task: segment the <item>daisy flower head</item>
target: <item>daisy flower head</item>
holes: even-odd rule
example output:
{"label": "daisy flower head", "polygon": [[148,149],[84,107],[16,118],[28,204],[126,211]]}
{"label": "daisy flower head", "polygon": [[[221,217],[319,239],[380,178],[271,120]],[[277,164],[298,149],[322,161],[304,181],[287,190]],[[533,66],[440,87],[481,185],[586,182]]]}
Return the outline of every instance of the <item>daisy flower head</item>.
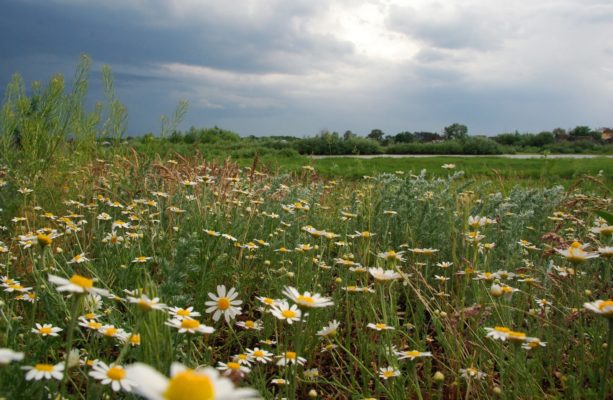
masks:
{"label": "daisy flower head", "polygon": [[395,351],[394,353],[398,358],[399,360],[408,359],[412,361],[416,358],[428,357],[432,357],[432,353],[430,352],[422,352],[415,350],[411,350],[407,351]]}
{"label": "daisy flower head", "polygon": [[104,296],[108,296],[109,292],[107,290],[94,287],[94,279],[90,279],[74,273],[71,278],[67,279],[54,275],[48,274],[48,281],[58,286],[57,289],[60,292],[64,291],[76,293],[95,293]]}
{"label": "daisy flower head", "polygon": [[260,363],[264,363],[264,364],[269,362],[273,360],[272,359],[273,353],[267,351],[256,347],[253,349],[246,349],[247,353],[251,359]]}
{"label": "daisy flower head", "polygon": [[130,262],[135,263],[146,263],[146,262],[151,260],[154,257],[148,256],[137,256]]}
{"label": "daisy flower head", "polygon": [[367,326],[368,328],[373,329],[378,331],[389,330],[394,330],[395,328],[384,323],[368,323]]}
{"label": "daisy flower head", "polygon": [[150,299],[146,294],[141,294],[141,297],[136,297],[128,296],[127,299],[130,303],[138,305],[138,307],[145,311],[158,310],[165,310],[167,305],[160,303],[160,299],[157,297]]}
{"label": "daisy flower head", "polygon": [[378,257],[388,261],[393,261],[402,262],[406,260],[401,256],[405,253],[403,251],[397,252],[393,250],[389,250],[385,252],[381,252],[377,254]]}
{"label": "daisy flower head", "polygon": [[297,289],[288,286],[284,288],[283,294],[296,303],[300,306],[311,308],[318,308],[331,306],[335,303],[329,298],[323,297],[319,294],[311,294],[310,292],[306,292],[302,295]]}
{"label": "daisy flower head", "polygon": [[597,300],[594,302],[588,302],[584,303],[584,307],[589,310],[595,313],[603,316],[610,319],[613,318],[613,300],[609,299],[610,300]]}
{"label": "daisy flower head", "polygon": [[174,319],[178,319],[193,318],[201,316],[200,312],[194,311],[193,312],[193,307],[184,308],[178,307],[170,307],[167,311],[173,318]]}
{"label": "daisy flower head", "polygon": [[178,329],[179,333],[185,333],[196,334],[194,333],[208,334],[212,333],[216,330],[212,327],[207,326],[196,319],[187,318],[182,319],[172,319],[166,322],[166,325],[173,327]]}
{"label": "daisy flower head", "polygon": [[475,379],[480,380],[486,377],[488,375],[487,374],[480,371],[473,367],[469,367],[469,368],[459,370],[461,377],[467,380],[471,379]]}
{"label": "daisy flower head", "polygon": [[487,327],[484,329],[488,332],[485,336],[493,339],[496,340],[506,341],[511,331],[509,328],[498,326],[492,328]]}
{"label": "daisy flower head", "polygon": [[112,390],[116,392],[122,389],[127,392],[131,392],[136,383],[128,378],[126,370],[122,366],[110,364],[110,366],[100,360],[93,365],[92,369],[89,373],[90,376],[97,380],[101,381],[101,384],[106,385],[111,385]]}
{"label": "daisy flower head", "polygon": [[536,349],[540,347],[546,347],[547,343],[546,342],[542,342],[539,338],[530,337],[525,340],[521,347],[526,350],[532,350]]}
{"label": "daisy flower head", "polygon": [[340,322],[333,320],[326,326],[317,332],[317,336],[324,337],[331,337],[336,335],[339,327],[340,326]]}
{"label": "daisy flower head", "polygon": [[222,362],[218,362],[218,366],[216,368],[221,371],[223,375],[228,376],[235,375],[233,376],[243,377],[251,371],[251,369],[245,365],[241,365],[241,363],[233,361],[230,361],[226,363]]}
{"label": "daisy flower head", "polygon": [[215,368],[208,367],[192,370],[179,363],[172,363],[171,368],[170,379],[148,365],[140,363],[136,363],[126,367],[127,378],[136,383],[133,391],[148,400],[185,400],[189,399],[200,400],[228,399],[226,400],[255,399],[261,398],[256,391],[249,388],[236,388],[230,379],[221,376]]}
{"label": "daisy flower head", "polygon": [[383,367],[379,368],[379,377],[385,380],[395,377],[401,376],[401,372],[397,369],[391,366],[387,366],[389,367]]}
{"label": "daisy flower head", "polygon": [[276,365],[279,366],[286,366],[292,364],[304,365],[306,363],[306,359],[302,357],[299,357],[296,352],[291,351],[287,351],[282,354],[282,355],[276,357],[280,359],[278,360]]}
{"label": "daisy flower head", "polygon": [[238,321],[235,325],[246,330],[256,330],[258,331],[263,329],[264,328],[262,322],[260,321],[247,320],[245,321]]}
{"label": "daisy flower head", "polygon": [[0,348],[0,365],[4,365],[8,364],[13,361],[21,361],[24,357],[24,353],[20,352],[16,352],[11,349],[7,348]]}
{"label": "daisy flower head", "polygon": [[25,377],[26,380],[39,380],[43,379],[49,380],[51,379],[62,380],[63,376],[64,367],[64,363],[62,362],[54,365],[52,364],[36,364],[33,366],[25,366],[21,368],[28,371]]}
{"label": "daisy flower head", "polygon": [[223,315],[227,323],[241,313],[241,307],[237,307],[242,304],[242,300],[237,300],[238,294],[234,287],[227,291],[225,285],[217,285],[217,295],[212,293],[208,293],[209,298],[213,301],[204,302],[207,307],[206,313],[213,313],[213,320],[218,321],[221,317]]}
{"label": "daisy flower head", "polygon": [[401,274],[393,270],[385,270],[382,268],[379,267],[375,268],[368,268],[368,271],[373,278],[378,281],[383,282],[390,281],[402,278]]}
{"label": "daisy flower head", "polygon": [[90,259],[85,256],[85,253],[80,253],[72,258],[71,260],[67,262],[67,264],[71,264],[75,263],[78,264],[90,261]]}
{"label": "daisy flower head", "polygon": [[271,313],[277,318],[281,320],[285,320],[289,324],[296,322],[301,320],[302,312],[295,303],[290,307],[288,302],[283,300],[272,306]]}
{"label": "daisy flower head", "polygon": [[38,323],[36,323],[36,328],[32,328],[31,332],[37,334],[41,336],[58,336],[58,332],[60,332],[64,329],[57,327],[53,327],[52,324],[44,324],[42,325]]}
{"label": "daisy flower head", "polygon": [[581,263],[585,261],[590,259],[599,257],[599,253],[595,252],[589,252],[584,250],[590,245],[586,244],[583,245],[575,240],[567,249],[555,249],[556,252],[561,255],[571,262],[576,263]]}

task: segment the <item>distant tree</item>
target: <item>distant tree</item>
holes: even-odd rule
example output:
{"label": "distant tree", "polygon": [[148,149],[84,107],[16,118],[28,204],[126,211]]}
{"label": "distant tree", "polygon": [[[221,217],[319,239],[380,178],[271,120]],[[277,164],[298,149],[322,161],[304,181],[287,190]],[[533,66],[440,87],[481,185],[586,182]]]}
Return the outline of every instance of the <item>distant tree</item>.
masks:
{"label": "distant tree", "polygon": [[592,130],[590,127],[586,126],[577,126],[569,132],[570,136],[573,137],[580,137],[591,136],[592,134]]}
{"label": "distant tree", "polygon": [[411,132],[405,131],[406,132],[401,132],[395,135],[394,138],[394,142],[399,143],[409,143],[415,141],[415,137]]}
{"label": "distant tree", "polygon": [[378,142],[382,142],[385,134],[384,133],[384,132],[379,129],[373,129],[367,136],[367,138],[374,140]]}
{"label": "distant tree", "polygon": [[352,132],[351,130],[348,130],[344,132],[343,136],[343,140],[349,140],[356,137],[357,135]]}
{"label": "distant tree", "polygon": [[566,140],[568,139],[568,135],[566,130],[558,127],[558,128],[553,129],[552,132],[554,136],[556,141]]}
{"label": "distant tree", "polygon": [[421,132],[414,132],[414,137],[420,142],[430,142],[438,140],[441,140],[442,138],[439,134],[431,132],[423,131]]}
{"label": "distant tree", "polygon": [[468,130],[467,126],[457,123],[453,123],[453,124],[444,128],[444,136],[446,140],[457,139],[465,139],[468,135]]}

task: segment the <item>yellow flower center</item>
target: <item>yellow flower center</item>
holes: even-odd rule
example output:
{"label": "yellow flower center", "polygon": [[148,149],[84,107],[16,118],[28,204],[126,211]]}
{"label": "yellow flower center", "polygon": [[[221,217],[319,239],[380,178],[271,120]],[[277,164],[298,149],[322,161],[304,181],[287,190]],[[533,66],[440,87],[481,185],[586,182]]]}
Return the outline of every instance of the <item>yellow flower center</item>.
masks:
{"label": "yellow flower center", "polygon": [[45,327],[43,327],[39,329],[39,333],[45,335],[43,334],[47,334],[47,335],[52,333],[52,329],[53,328],[44,326]]}
{"label": "yellow flower center", "polygon": [[377,323],[376,325],[375,323],[375,327],[378,329],[384,329],[386,328],[386,324],[381,323]]}
{"label": "yellow flower center", "polygon": [[54,365],[48,364],[36,364],[34,368],[35,369],[38,371],[45,372],[52,372],[54,368]]}
{"label": "yellow flower center", "polygon": [[148,301],[143,299],[139,299],[138,304],[138,306],[147,311],[152,309],[152,303]]}
{"label": "yellow flower center", "polygon": [[516,341],[524,341],[526,337],[526,334],[522,332],[513,331],[509,331],[508,334],[508,336],[509,340]]}
{"label": "yellow flower center", "polygon": [[292,310],[288,309],[283,311],[282,312],[283,317],[288,318],[294,318],[296,316],[296,312]]}
{"label": "yellow flower center", "polygon": [[141,339],[140,334],[132,334],[129,339],[129,342],[134,345],[140,345],[141,341]]}
{"label": "yellow flower center", "polygon": [[86,313],[84,316],[85,318],[90,319],[95,319],[96,317],[97,316],[93,313]]}
{"label": "yellow flower center", "polygon": [[298,297],[297,295],[296,301],[299,303],[305,303],[312,304],[316,301],[311,296],[307,296],[299,295]]}
{"label": "yellow flower center", "polygon": [[256,357],[263,357],[264,355],[263,351],[261,350],[256,350],[253,352],[253,356]]}
{"label": "yellow flower center", "polygon": [[601,301],[599,305],[598,306],[599,310],[604,311],[605,308],[608,307],[613,307],[613,300],[604,300],[606,301]]}
{"label": "yellow flower center", "polygon": [[409,357],[418,357],[420,356],[420,352],[415,350],[411,350],[413,351],[409,351],[405,352],[405,355]]}
{"label": "yellow flower center", "polygon": [[250,320],[248,320],[245,322],[245,326],[249,328],[253,328],[255,325],[254,321]]}
{"label": "yellow flower center", "polygon": [[186,370],[175,375],[169,382],[163,396],[167,400],[214,400],[215,396],[215,390],[213,383],[209,377],[205,375],[196,373],[192,370]]}
{"label": "yellow flower center", "polygon": [[97,330],[101,328],[102,326],[102,324],[94,321],[90,321],[88,324],[88,326],[89,328]]}
{"label": "yellow flower center", "polygon": [[285,353],[285,358],[291,360],[295,360],[297,357],[297,353],[295,352],[289,351]]}
{"label": "yellow flower center", "polygon": [[192,319],[183,319],[181,323],[181,328],[190,329],[195,329],[199,327],[200,325],[199,321]]}
{"label": "yellow flower center", "polygon": [[506,333],[508,333],[512,331],[508,328],[504,327],[496,326],[494,329],[499,332]]}
{"label": "yellow flower center", "polygon": [[227,365],[229,369],[234,370],[239,370],[240,368],[240,364],[236,362],[229,362],[225,365]]}
{"label": "yellow flower center", "polygon": [[117,329],[113,327],[108,327],[110,328],[105,329],[103,333],[106,336],[110,336],[108,337],[114,336],[118,333]]}
{"label": "yellow flower center", "polygon": [[106,373],[106,374],[109,379],[118,381],[124,379],[126,372],[122,367],[111,367]]}
{"label": "yellow flower center", "polygon": [[89,289],[93,287],[93,280],[82,276],[77,274],[74,274],[69,280],[72,284],[76,285],[85,289]]}
{"label": "yellow flower center", "polygon": [[230,306],[231,305],[230,302],[229,298],[225,297],[221,297],[217,302],[218,308],[219,309],[223,311],[227,310]]}
{"label": "yellow flower center", "polygon": [[581,247],[581,244],[578,242],[576,241],[572,243],[570,247],[574,249],[577,249]]}
{"label": "yellow flower center", "polygon": [[187,317],[192,313],[188,310],[184,309],[180,309],[175,313],[178,315],[183,317]]}
{"label": "yellow flower center", "polygon": [[50,235],[42,234],[38,234],[37,236],[37,240],[39,244],[43,247],[50,245],[52,242],[51,236]]}
{"label": "yellow flower center", "polygon": [[384,377],[389,378],[394,377],[395,375],[395,371],[384,371],[383,374]]}

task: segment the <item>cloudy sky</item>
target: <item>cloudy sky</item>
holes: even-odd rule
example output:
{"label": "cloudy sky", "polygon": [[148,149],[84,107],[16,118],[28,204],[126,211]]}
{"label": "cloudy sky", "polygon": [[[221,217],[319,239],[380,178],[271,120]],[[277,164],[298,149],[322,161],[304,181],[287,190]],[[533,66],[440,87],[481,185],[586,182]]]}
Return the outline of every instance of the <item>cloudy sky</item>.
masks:
{"label": "cloudy sky", "polygon": [[468,125],[471,134],[494,134],[507,131],[534,131],[587,124],[594,128],[613,125],[613,0],[305,0],[0,0],[0,86],[2,91],[13,73],[20,72],[27,82],[49,79],[54,73],[62,73],[70,80],[80,53],[88,53],[92,57],[91,98],[101,99],[100,69],[105,63],[113,69],[117,94],[129,111],[129,134],[160,130],[160,115],[171,114],[181,98],[189,101],[189,110],[180,128],[217,125],[247,135],[313,135],[323,129],[366,134],[375,127],[391,135],[406,130],[439,131],[455,121]]}

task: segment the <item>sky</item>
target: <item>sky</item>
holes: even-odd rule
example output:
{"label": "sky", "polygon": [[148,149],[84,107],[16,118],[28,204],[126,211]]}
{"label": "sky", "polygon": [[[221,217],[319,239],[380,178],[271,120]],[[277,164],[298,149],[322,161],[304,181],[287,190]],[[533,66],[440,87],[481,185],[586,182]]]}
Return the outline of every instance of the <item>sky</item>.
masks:
{"label": "sky", "polygon": [[595,128],[613,125],[613,0],[255,0],[0,0],[0,91],[16,72],[28,82],[49,80],[54,73],[62,73],[69,83],[81,53],[92,57],[89,99],[102,101],[101,66],[111,66],[117,96],[128,109],[128,134],[135,136],[148,132],[159,133],[161,115],[171,115],[181,100],[187,100],[190,107],[179,128],[219,126],[246,135],[266,136],[273,135],[312,136],[323,130],[367,134],[374,128],[392,135],[404,131],[439,131],[455,122],[467,125],[471,134],[493,135],[504,132],[533,132],[586,125]]}

